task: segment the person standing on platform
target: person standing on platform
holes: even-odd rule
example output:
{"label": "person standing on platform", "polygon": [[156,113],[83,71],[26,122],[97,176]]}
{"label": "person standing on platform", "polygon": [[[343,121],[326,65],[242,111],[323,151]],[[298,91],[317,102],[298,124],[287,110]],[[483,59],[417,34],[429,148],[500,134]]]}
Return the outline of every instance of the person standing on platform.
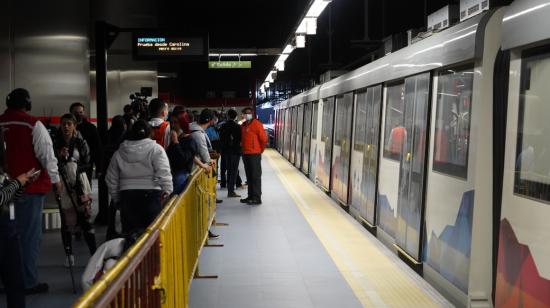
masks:
{"label": "person standing on platform", "polygon": [[[93,181],[93,170],[95,165],[96,171],[96,175],[98,179],[98,185],[105,187],[103,171],[103,162],[104,152],[102,143],[96,126],[88,121],[85,108],[83,104],[79,102],[75,102],[70,107],[70,113],[74,115],[78,123],[76,128],[86,142],[89,148],[91,156],[91,160],[89,166],[85,171],[91,186]],[[95,220],[95,223],[99,225],[107,225],[107,213],[108,209],[106,203],[99,201],[99,210]],[[108,197],[104,195],[99,197],[98,201]],[[101,193],[106,192],[106,189],[101,189]]]}
{"label": "person standing on platform", "polygon": [[101,174],[103,158],[103,146],[96,126],[89,121],[83,104],[79,102],[71,104],[70,113],[74,115],[78,123],[76,128],[80,133],[88,145],[91,156],[91,165],[87,168],[86,172],[91,185],[94,165],[96,169],[96,176],[99,178]]}
{"label": "person standing on platform", "polygon": [[[104,171],[103,174],[106,174],[107,169],[114,154],[119,148],[127,134],[128,128],[125,120],[123,116],[118,115],[113,117],[111,125],[107,133],[107,139],[105,147]],[[116,230],[116,212],[120,209],[118,204],[111,200],[107,217],[107,228],[106,239],[110,240],[120,236],[120,235]]]}
{"label": "person standing on platform", "polygon": [[153,134],[153,139],[166,150],[169,146],[171,141],[170,133],[171,135],[170,123],[166,120],[169,112],[167,104],[161,100],[157,98],[151,100],[149,104],[149,114],[151,117],[149,124],[151,126]]}
{"label": "person standing on platform", "polygon": [[[63,193],[60,194],[62,207],[63,206],[61,215],[64,215],[65,231],[63,234],[64,239],[63,243],[68,244],[72,251],[72,235],[78,231],[83,233],[91,255],[95,254],[96,246],[95,231],[90,223],[91,213],[91,186],[85,172],[91,162],[91,157],[88,145],[81,135],[76,129],[77,121],[73,114],[66,114],[61,117],[60,129],[54,141],[54,149],[59,163],[58,166],[62,181],[65,185]],[[69,255],[66,263],[74,265],[74,255]]]}
{"label": "person standing on platform", "polygon": [[241,129],[235,120],[237,116],[237,112],[232,109],[227,112],[228,119],[223,125],[221,129],[220,140],[221,138],[222,159],[225,163],[227,167],[227,181],[228,197],[232,198],[235,197],[241,197],[235,191],[238,173],[238,169],[241,156]]}
{"label": "person standing on platform", "polygon": [[47,292],[49,288],[48,284],[38,282],[38,272],[36,264],[40,251],[40,246],[42,234],[42,210],[46,193],[54,186],[54,190],[59,193],[63,190],[58,171],[58,162],[55,156],[51,137],[41,121],[26,112],[31,111],[32,104],[29,92],[21,87],[12,91],[6,98],[7,110],[0,117],[0,126],[4,132],[6,151],[6,160],[8,175],[15,177],[32,169],[41,171],[37,179],[25,188],[25,193],[14,203],[17,230],[22,248],[23,264],[23,279],[26,294],[30,294]]}
{"label": "person standing on platform", "polygon": [[14,201],[19,198],[24,192],[24,187],[34,181],[38,176],[40,171],[31,170],[18,176],[16,179],[11,179],[5,172],[5,155],[3,134],[0,131],[0,280],[5,288],[2,290],[6,295],[7,308],[18,308],[25,307],[25,300],[21,246],[16,226],[16,218],[14,212]]}
{"label": "person standing on platform", "polygon": [[122,230],[125,235],[142,230],[148,227],[162,210],[162,202],[168,199],[173,190],[172,176],[166,151],[151,138],[151,128],[145,120],[138,120],[132,127],[127,138],[114,154],[107,170],[106,181],[111,196],[114,202],[120,202],[121,212]]}
{"label": "person standing on platform", "polygon": [[176,116],[179,123],[179,126],[182,131],[184,137],[187,137],[190,133],[190,123],[192,122],[189,115],[188,111],[185,110],[184,106],[179,105],[175,107],[174,108],[172,113]]}
{"label": "person standing on platform", "polygon": [[[191,144],[198,157],[202,163],[207,164],[211,166],[215,166],[215,160],[211,159],[210,151],[212,151],[212,147],[208,138],[205,131],[212,123],[214,116],[213,112],[208,109],[203,109],[200,114],[198,118],[198,123],[194,122],[190,124],[190,132]],[[220,236],[209,231],[209,238],[217,238]],[[221,203],[222,200],[216,199],[216,203]]]}
{"label": "person standing on platform", "polygon": [[252,107],[248,107],[243,110],[245,121],[241,126],[241,131],[242,137],[241,141],[244,167],[248,183],[248,194],[247,198],[239,200],[243,203],[251,205],[259,205],[262,203],[261,198],[261,177],[262,173],[261,162],[261,155],[265,149],[268,140],[263,125],[259,120],[254,118]]}

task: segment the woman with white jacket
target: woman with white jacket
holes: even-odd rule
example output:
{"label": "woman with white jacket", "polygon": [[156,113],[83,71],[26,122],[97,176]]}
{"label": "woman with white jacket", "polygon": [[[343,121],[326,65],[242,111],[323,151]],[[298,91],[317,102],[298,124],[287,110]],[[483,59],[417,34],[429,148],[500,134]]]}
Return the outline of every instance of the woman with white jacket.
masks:
{"label": "woman with white jacket", "polygon": [[111,196],[114,202],[120,202],[122,229],[125,234],[145,229],[152,223],[162,209],[162,203],[173,191],[172,177],[168,158],[163,148],[150,138],[151,134],[151,128],[147,122],[139,120],[132,127],[127,138],[113,156],[107,171],[106,182]]}

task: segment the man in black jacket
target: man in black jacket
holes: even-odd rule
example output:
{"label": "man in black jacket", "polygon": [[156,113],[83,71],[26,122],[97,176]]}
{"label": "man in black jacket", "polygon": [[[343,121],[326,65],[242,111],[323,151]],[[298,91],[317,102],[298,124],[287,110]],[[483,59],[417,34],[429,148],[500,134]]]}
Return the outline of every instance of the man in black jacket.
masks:
{"label": "man in black jacket", "polygon": [[[84,105],[79,102],[75,102],[70,107],[70,113],[74,115],[78,123],[77,128],[88,145],[90,150],[90,167],[85,171],[91,185],[92,184],[93,168],[95,164],[96,170],[96,175],[100,180],[100,185],[102,185],[103,176],[99,173],[103,170],[102,165],[104,153],[103,146],[96,126],[88,121],[86,114]],[[106,195],[104,196],[99,196],[99,211],[95,222],[96,224],[105,225],[107,224],[108,201],[102,200],[105,199]],[[106,192],[107,190],[103,188],[102,192]]]}
{"label": "man in black jacket", "polygon": [[222,154],[225,158],[227,167],[227,181],[228,197],[241,197],[235,191],[235,187],[238,174],[238,168],[241,155],[241,128],[235,120],[237,116],[237,112],[232,109],[227,112],[227,120],[221,128],[221,132],[220,137],[222,149]]}

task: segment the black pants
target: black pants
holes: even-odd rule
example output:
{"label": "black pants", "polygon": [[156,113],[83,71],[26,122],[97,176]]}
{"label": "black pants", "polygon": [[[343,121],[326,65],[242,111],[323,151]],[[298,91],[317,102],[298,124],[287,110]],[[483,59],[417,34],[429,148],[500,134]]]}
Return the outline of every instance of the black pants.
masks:
{"label": "black pants", "polygon": [[22,255],[19,239],[16,229],[15,221],[10,221],[6,215],[1,215],[0,220],[0,279],[4,287],[6,295],[7,305],[8,308],[14,308],[25,307],[25,300],[23,274]]}
{"label": "black pants", "polygon": [[261,162],[261,154],[243,154],[243,161],[246,175],[248,183],[248,199],[261,200],[261,177],[262,173]]}
{"label": "black pants", "polygon": [[[97,223],[102,225],[107,224],[108,220],[108,215],[109,207],[108,209],[109,201],[108,190],[107,186],[105,182],[105,176],[103,173],[98,179],[98,184],[99,188],[98,193],[98,200],[99,210],[95,220],[96,225]],[[91,186],[92,184],[92,178],[91,176],[92,172],[87,172],[88,178]]]}
{"label": "black pants", "polygon": [[128,234],[137,231],[146,229],[155,219],[158,216],[162,209],[161,200],[161,190],[124,190],[120,192],[121,220],[123,233]]}
{"label": "black pants", "polygon": [[238,173],[238,169],[240,160],[240,154],[226,154],[227,172],[227,185],[228,193],[232,193],[235,191],[235,187],[237,182]]}

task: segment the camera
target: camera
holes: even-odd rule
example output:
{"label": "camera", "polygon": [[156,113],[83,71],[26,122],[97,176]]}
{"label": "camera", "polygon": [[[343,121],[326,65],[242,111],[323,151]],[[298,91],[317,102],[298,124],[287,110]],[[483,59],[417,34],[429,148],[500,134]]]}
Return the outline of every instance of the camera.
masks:
{"label": "camera", "polygon": [[133,113],[138,118],[144,119],[148,119],[148,104],[147,97],[152,96],[152,87],[142,87],[140,92],[136,92],[130,95],[129,97],[131,101],[130,105]]}

